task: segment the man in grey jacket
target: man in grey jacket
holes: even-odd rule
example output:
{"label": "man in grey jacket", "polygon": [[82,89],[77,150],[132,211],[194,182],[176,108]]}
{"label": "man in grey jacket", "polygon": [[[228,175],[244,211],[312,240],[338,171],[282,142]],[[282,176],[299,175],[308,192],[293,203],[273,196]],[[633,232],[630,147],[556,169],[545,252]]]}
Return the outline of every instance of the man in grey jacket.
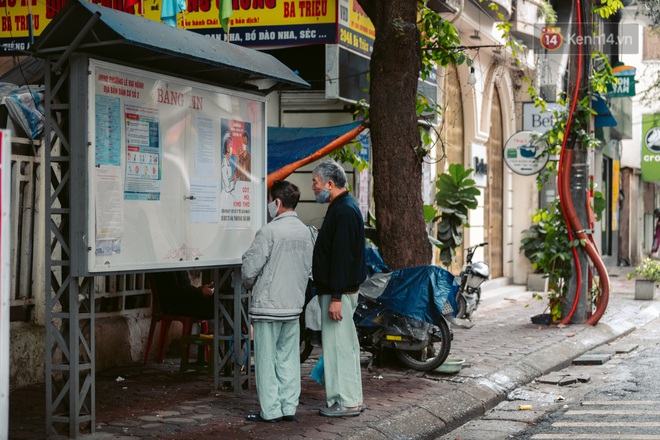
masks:
{"label": "man in grey jacket", "polygon": [[261,411],[247,416],[248,420],[261,422],[294,421],[301,388],[299,342],[300,329],[299,318],[303,308],[307,283],[311,273],[313,242],[310,230],[298,217],[295,210],[301,194],[296,186],[286,181],[276,181],[269,190],[268,211],[273,220],[258,231],[253,242],[242,258],[242,280],[246,288],[252,290],[252,299],[249,314],[253,322],[255,372],[258,395]]}

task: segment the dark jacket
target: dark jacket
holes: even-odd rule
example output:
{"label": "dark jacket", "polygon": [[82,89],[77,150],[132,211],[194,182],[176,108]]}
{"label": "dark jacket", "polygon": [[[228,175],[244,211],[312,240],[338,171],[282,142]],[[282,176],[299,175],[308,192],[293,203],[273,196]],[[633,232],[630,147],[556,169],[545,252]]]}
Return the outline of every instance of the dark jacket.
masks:
{"label": "dark jacket", "polygon": [[157,287],[161,310],[166,314],[186,316],[191,316],[196,318],[213,319],[214,315],[213,310],[213,296],[204,296],[200,287],[192,286],[187,271],[176,271],[172,272],[161,272],[153,274]]}
{"label": "dark jacket", "polygon": [[333,298],[339,299],[344,292],[356,292],[360,284],[366,279],[365,236],[363,219],[357,203],[347,191],[332,201],[329,206],[315,244],[313,256],[313,280],[319,294],[332,294]]}

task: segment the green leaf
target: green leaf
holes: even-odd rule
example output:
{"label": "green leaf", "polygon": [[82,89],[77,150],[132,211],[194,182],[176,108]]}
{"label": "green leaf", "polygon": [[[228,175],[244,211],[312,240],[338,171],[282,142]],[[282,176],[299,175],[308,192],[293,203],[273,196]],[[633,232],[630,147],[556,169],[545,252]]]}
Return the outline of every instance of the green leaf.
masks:
{"label": "green leaf", "polygon": [[461,163],[453,163],[448,165],[447,172],[438,175],[436,181],[436,194],[435,198],[439,221],[437,225],[437,236],[443,247],[444,254],[441,253],[441,261],[446,265],[450,264],[455,255],[455,249],[463,243],[463,229],[469,227],[468,218],[469,211],[476,208],[481,191],[477,188],[474,180],[470,177],[473,172],[471,168],[466,169]]}
{"label": "green leaf", "polygon": [[437,210],[433,206],[424,204],[426,205],[423,205],[423,214],[425,223],[429,223],[433,221],[436,216],[438,215]]}

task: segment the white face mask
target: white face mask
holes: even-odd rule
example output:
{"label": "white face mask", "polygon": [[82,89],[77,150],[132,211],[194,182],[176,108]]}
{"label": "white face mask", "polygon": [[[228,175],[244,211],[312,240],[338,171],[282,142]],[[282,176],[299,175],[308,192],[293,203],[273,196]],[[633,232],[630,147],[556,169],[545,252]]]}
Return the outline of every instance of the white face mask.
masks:
{"label": "white face mask", "polygon": [[267,205],[268,212],[271,218],[275,218],[280,207],[277,199],[275,199]]}

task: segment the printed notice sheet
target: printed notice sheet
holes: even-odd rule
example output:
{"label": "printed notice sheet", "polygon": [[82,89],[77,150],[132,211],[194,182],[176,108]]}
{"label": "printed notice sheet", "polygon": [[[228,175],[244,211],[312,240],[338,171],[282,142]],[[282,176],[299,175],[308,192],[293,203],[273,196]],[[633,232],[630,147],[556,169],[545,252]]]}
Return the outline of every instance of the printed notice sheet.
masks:
{"label": "printed notice sheet", "polygon": [[219,201],[219,182],[211,179],[191,178],[190,183],[190,189],[191,199],[189,200],[190,206],[190,221],[193,223],[217,223],[219,218],[218,199]]}
{"label": "printed notice sheet", "polygon": [[124,207],[122,199],[121,168],[117,166],[98,166],[96,169],[96,244],[95,248],[96,255],[104,255],[119,254],[121,251],[121,240],[124,233]]}
{"label": "printed notice sheet", "polygon": [[125,108],[126,165],[126,173],[124,195],[125,200],[160,200],[161,175],[160,168],[162,153],[160,143],[159,110],[126,103]]}

